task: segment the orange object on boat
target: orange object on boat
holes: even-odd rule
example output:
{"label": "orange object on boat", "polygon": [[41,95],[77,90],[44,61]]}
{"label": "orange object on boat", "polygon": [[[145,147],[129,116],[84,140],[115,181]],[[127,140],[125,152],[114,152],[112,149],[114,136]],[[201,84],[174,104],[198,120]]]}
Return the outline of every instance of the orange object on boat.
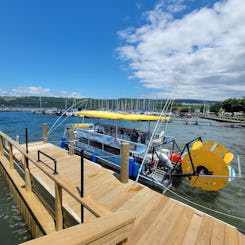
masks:
{"label": "orange object on boat", "polygon": [[170,156],[170,158],[171,162],[176,163],[180,163],[181,165],[182,161],[182,158],[180,154],[175,153],[171,153]]}

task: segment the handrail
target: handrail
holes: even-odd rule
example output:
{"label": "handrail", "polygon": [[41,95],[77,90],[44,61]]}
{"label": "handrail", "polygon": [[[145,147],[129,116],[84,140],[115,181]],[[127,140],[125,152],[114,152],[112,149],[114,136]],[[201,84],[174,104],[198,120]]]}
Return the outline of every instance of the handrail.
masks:
{"label": "handrail", "polygon": [[[112,213],[112,212],[87,196],[86,196],[82,198],[78,192],[76,187],[73,186],[65,181],[62,177],[58,175],[54,175],[48,170],[50,170],[48,166],[38,164],[32,157],[30,153],[26,153],[25,149],[10,137],[6,134],[4,132],[0,131],[0,154],[2,155],[4,154],[3,139],[4,139],[10,144],[16,148],[24,157],[26,159],[27,159],[45,174],[52,180],[55,182],[56,186],[58,186],[63,189],[68,193],[76,200],[86,208],[94,215],[98,218]],[[26,165],[24,169],[28,169]]]}
{"label": "handrail", "polygon": [[98,219],[92,222],[84,224],[80,224],[58,232],[52,233],[46,236],[41,237],[37,239],[31,240],[21,244],[22,245],[32,245],[61,244],[67,244],[71,245],[82,244],[126,244],[128,241],[128,234],[132,231],[134,224],[135,220],[135,216],[129,211],[125,210],[126,211],[118,211],[111,215],[104,217]]}
{"label": "handrail", "polygon": [[53,161],[54,163],[54,169],[53,174],[58,174],[57,169],[57,160],[46,153],[40,150],[38,150],[38,162],[42,161],[40,159],[40,154],[42,154]]}

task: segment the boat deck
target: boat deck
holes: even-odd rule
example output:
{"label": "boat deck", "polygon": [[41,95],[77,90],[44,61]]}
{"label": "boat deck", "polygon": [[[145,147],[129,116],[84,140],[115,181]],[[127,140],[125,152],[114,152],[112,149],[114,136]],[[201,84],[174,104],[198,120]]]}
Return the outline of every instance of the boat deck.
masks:
{"label": "boat deck", "polygon": [[[245,236],[234,227],[210,216],[204,213],[158,193],[143,185],[137,184],[130,180],[125,184],[121,183],[117,174],[110,170],[104,168],[85,159],[84,161],[85,187],[84,194],[95,200],[113,212],[127,210],[133,212],[136,216],[134,227],[128,238],[128,244],[225,244],[245,244]],[[75,155],[70,156],[66,151],[49,143],[38,142],[29,145],[29,154],[37,158],[37,150],[41,150],[57,160],[57,170],[59,175],[68,182],[76,187],[80,187],[80,157]],[[29,167],[31,172],[45,187],[48,191],[54,195],[55,190],[52,181],[35,166],[31,164]],[[63,203],[73,214],[80,221],[80,204],[78,203],[68,195],[64,195]],[[85,223],[95,219],[89,212],[85,212]]]}

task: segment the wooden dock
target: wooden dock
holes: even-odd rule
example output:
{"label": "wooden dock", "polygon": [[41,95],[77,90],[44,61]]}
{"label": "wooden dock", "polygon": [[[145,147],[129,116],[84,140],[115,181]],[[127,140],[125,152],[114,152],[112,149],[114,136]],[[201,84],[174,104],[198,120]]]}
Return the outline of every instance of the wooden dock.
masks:
{"label": "wooden dock", "polygon": [[[0,131],[0,147],[1,153],[0,160],[1,164],[13,181],[18,180],[17,168],[12,165],[24,162],[24,169],[29,171],[31,177],[29,181],[33,183],[30,191],[27,187],[28,180],[22,178],[23,184],[19,179],[19,188],[30,208],[36,208],[32,213],[37,215],[40,225],[45,224],[42,229],[45,236],[24,243],[25,245],[48,244],[155,244],[239,244],[245,244],[245,235],[232,226],[193,208],[160,194],[141,184],[136,184],[130,180],[126,183],[121,183],[118,175],[112,171],[84,159],[84,198],[80,197],[80,179],[81,157],[74,155],[69,155],[67,151],[49,143],[37,142],[29,144],[29,153],[26,155],[24,146],[19,146]],[[55,214],[50,215],[44,197],[39,197],[43,193],[55,199]],[[57,174],[53,174],[54,162],[42,155],[42,161],[38,161],[38,149],[57,160]],[[87,208],[84,212],[84,223],[80,225],[81,217],[81,203]],[[69,218],[65,217],[64,212],[73,216]],[[74,226],[62,229],[70,224],[74,222]],[[9,147],[4,147],[5,141],[9,143]],[[42,190],[41,192],[35,191],[35,187]],[[27,169],[26,162],[27,158],[29,159]],[[42,200],[39,205],[38,200]]]}

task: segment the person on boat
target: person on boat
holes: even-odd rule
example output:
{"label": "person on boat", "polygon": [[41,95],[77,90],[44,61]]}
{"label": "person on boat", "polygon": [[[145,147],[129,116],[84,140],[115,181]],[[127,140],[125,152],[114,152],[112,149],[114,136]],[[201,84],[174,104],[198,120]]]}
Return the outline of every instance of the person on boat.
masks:
{"label": "person on boat", "polygon": [[138,140],[139,135],[136,129],[134,129],[131,135],[130,140],[133,142],[137,142]]}
{"label": "person on boat", "polygon": [[140,143],[145,144],[146,142],[146,133],[144,132],[142,132],[140,136]]}

